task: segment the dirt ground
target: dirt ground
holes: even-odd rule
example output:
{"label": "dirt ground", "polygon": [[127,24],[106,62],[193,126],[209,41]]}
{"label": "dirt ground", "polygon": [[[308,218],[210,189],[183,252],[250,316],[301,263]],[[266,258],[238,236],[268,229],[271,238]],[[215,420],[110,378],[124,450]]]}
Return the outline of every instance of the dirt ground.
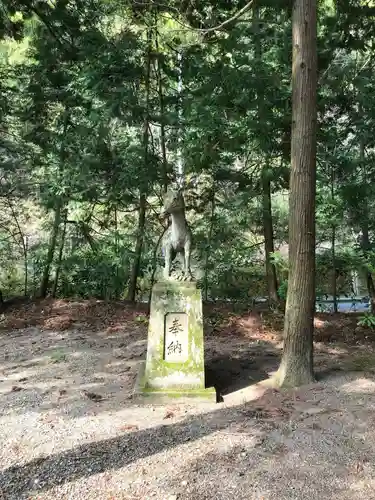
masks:
{"label": "dirt ground", "polygon": [[146,307],[119,302],[45,300],[40,302],[28,302],[7,310],[0,319],[0,499],[95,499],[220,500],[367,499],[375,499],[375,333],[357,326],[358,317],[321,314],[315,318],[315,364],[318,383],[292,391],[276,391],[262,382],[277,368],[281,350],[282,316],[243,308],[237,311],[220,304],[205,307],[206,382],[217,389],[219,403],[215,404],[152,406],[135,405],[131,396],[140,361],[145,358],[147,327]]}

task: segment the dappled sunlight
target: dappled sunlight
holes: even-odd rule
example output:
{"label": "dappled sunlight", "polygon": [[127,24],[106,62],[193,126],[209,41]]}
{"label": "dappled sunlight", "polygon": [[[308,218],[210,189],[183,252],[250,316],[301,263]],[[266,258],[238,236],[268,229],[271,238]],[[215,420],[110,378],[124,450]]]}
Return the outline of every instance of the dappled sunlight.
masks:
{"label": "dappled sunlight", "polygon": [[[133,331],[129,331],[129,325],[127,326],[123,326],[121,329],[111,330],[108,333],[108,329],[104,330],[99,330],[98,333],[98,337],[104,340],[118,339],[120,334],[124,343],[126,343],[128,339],[130,339],[134,338],[135,332]],[[143,333],[143,335],[146,336],[146,331],[136,331],[140,337]]]}
{"label": "dappled sunlight", "polygon": [[139,362],[140,361],[125,361],[127,362],[121,361],[111,361],[105,366],[110,369],[112,368],[125,367],[138,366]]}
{"label": "dappled sunlight", "polygon": [[[368,498],[368,499],[372,498],[375,490],[375,479],[370,478],[366,476],[366,479],[355,479],[349,486],[350,491],[347,497],[350,500],[360,494],[364,495],[363,498]],[[359,462],[356,464],[354,464],[353,471],[353,475],[359,475],[366,467],[366,469],[370,468],[367,462],[363,463]]]}
{"label": "dappled sunlight", "polygon": [[125,324],[117,324],[106,328],[104,332],[105,335],[109,337],[113,334],[114,334],[114,337],[118,332],[122,332],[127,328],[123,325]]}
{"label": "dappled sunlight", "polygon": [[[16,307],[10,308],[5,314],[4,320],[0,325],[0,331],[11,329],[21,329],[33,326],[38,326],[50,330],[58,330],[63,331],[75,325],[80,325],[86,323],[96,330],[104,330],[115,325],[120,326],[127,322],[132,321],[138,316],[145,313],[147,309],[147,305],[141,304],[131,304],[125,301],[109,302],[97,300],[75,301],[71,301],[63,299],[45,299],[33,302],[27,302]],[[137,329],[143,325],[136,324],[133,326]]]}
{"label": "dappled sunlight", "polygon": [[248,386],[232,392],[225,395],[224,400],[225,404],[236,404],[248,402],[256,400],[263,396],[268,389],[270,378]]}
{"label": "dappled sunlight", "polygon": [[375,500],[375,44],[375,0],[221,1],[3,0],[0,11],[0,500]]}
{"label": "dappled sunlight", "polygon": [[357,379],[342,385],[339,390],[349,394],[352,393],[371,393],[375,394],[375,380],[371,380],[366,378],[359,378]]}
{"label": "dappled sunlight", "polygon": [[69,356],[72,358],[81,358],[83,356],[83,352],[76,352],[78,351],[69,353]]}
{"label": "dappled sunlight", "polygon": [[17,372],[18,374],[20,368],[25,368],[25,369],[47,364],[50,360],[50,358],[47,354],[46,356],[32,357],[30,359],[18,361],[10,361],[4,362],[0,364],[0,371],[9,372],[7,371],[13,372]]}
{"label": "dappled sunlight", "polygon": [[[348,458],[341,458],[340,472],[349,469],[361,453],[362,439],[373,442],[365,427],[372,428],[369,415],[363,412],[363,397],[375,397],[375,386],[370,377],[326,376],[323,383],[288,391],[276,389],[272,376],[278,368],[280,357],[280,332],[273,327],[282,323],[279,315],[233,314],[207,318],[205,342],[206,383],[216,387],[225,402],[218,404],[179,404],[139,407],[131,398],[140,360],[145,358],[147,322],[133,319],[140,313],[130,312],[127,320],[107,319],[97,328],[71,326],[68,330],[40,331],[34,328],[0,336],[3,353],[9,353],[10,358],[1,360],[0,426],[7,446],[3,477],[16,482],[20,497],[30,492],[30,477],[38,479],[38,488],[41,498],[51,490],[63,492],[66,484],[72,489],[82,481],[94,493],[99,476],[105,475],[109,489],[119,496],[116,479],[118,472],[128,479],[129,492],[142,491],[143,498],[155,491],[178,491],[181,484],[199,499],[204,493],[205,477],[216,477],[230,486],[242,481],[249,492],[261,477],[267,477],[267,488],[259,487],[264,494],[280,494],[276,482],[271,481],[271,470],[282,474],[297,485],[304,483],[305,473],[298,457],[304,456],[314,470],[322,470],[323,483],[328,480],[327,465],[331,451],[341,448]],[[366,345],[362,348],[331,342],[316,342],[316,362],[319,370],[367,356],[370,363],[371,353]],[[151,466],[159,480],[144,488],[144,474],[138,470]],[[326,450],[317,449],[318,443],[324,443]],[[317,457],[326,465],[321,466],[312,457]],[[314,451],[310,458],[307,442]],[[12,386],[19,386],[20,390],[12,391]],[[215,470],[209,466],[215,462]]]}
{"label": "dappled sunlight", "polygon": [[314,318],[314,328],[322,328],[327,326],[328,324],[328,322],[320,319],[321,318],[315,317]]}
{"label": "dappled sunlight", "polygon": [[75,309],[82,310],[86,309],[96,303],[97,301],[93,299],[79,300],[55,299],[51,299],[51,311],[54,311],[62,309],[67,310],[68,308],[71,310]]}
{"label": "dappled sunlight", "polygon": [[67,315],[60,315],[62,316],[51,317],[53,318],[48,318],[43,322],[42,327],[46,329],[53,330],[62,330],[60,331],[67,330],[71,326],[74,321],[75,320],[71,317]]}
{"label": "dappled sunlight", "polygon": [[6,375],[6,380],[10,382],[15,382],[24,381],[33,378],[38,373],[37,370],[29,369],[22,370],[22,366],[17,367],[13,372],[8,368],[4,366],[0,366],[0,377],[2,382],[6,381],[2,378]]}
{"label": "dappled sunlight", "polygon": [[244,316],[239,319],[239,323],[245,328],[254,329],[262,329],[262,325],[261,318],[259,314],[249,314],[245,316]]}
{"label": "dappled sunlight", "polygon": [[348,355],[348,351],[349,350],[344,347],[327,345],[320,342],[316,342],[314,346],[315,350],[316,351],[337,356],[344,356]]}

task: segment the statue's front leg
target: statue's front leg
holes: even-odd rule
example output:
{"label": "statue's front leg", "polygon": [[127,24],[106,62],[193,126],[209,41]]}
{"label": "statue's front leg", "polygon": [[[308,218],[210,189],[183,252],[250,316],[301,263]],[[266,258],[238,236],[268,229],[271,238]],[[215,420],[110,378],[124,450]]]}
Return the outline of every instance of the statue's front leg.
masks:
{"label": "statue's front leg", "polygon": [[167,243],[165,247],[165,259],[164,276],[167,280],[168,279],[170,275],[172,256],[172,248],[171,244]]}
{"label": "statue's front leg", "polygon": [[188,239],[185,244],[184,247],[184,275],[190,279],[194,278],[193,277],[191,271],[190,265],[191,255],[191,239]]}

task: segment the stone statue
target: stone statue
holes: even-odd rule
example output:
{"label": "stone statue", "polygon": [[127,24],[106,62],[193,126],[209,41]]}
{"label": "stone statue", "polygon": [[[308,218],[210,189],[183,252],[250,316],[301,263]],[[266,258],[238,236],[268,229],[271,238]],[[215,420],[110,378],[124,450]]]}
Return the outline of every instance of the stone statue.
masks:
{"label": "stone statue", "polygon": [[181,190],[170,190],[165,194],[164,201],[164,205],[162,215],[164,217],[171,216],[171,225],[163,236],[162,245],[165,260],[164,277],[168,280],[171,274],[171,265],[178,253],[182,257],[183,269],[182,276],[176,279],[187,281],[191,281],[194,279],[192,275],[190,265],[192,242],[192,233],[188,225],[185,215],[185,205],[183,196]]}

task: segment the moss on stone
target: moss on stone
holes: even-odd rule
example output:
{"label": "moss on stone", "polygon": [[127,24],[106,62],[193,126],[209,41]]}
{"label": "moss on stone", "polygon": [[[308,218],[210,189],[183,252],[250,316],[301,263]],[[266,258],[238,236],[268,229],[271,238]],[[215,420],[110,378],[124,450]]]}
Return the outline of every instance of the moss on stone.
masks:
{"label": "moss on stone", "polygon": [[[178,391],[185,390],[204,390],[205,379],[204,374],[204,351],[202,305],[201,291],[196,288],[195,283],[181,283],[169,281],[155,284],[152,294],[148,341],[148,354],[143,386],[152,391],[156,390],[152,380],[166,378],[173,378],[173,374],[180,375],[185,374],[187,379],[186,384],[182,383],[172,387],[168,386],[171,391],[175,387]],[[188,360],[183,363],[164,361],[164,328],[165,314],[175,312],[185,312],[188,316]],[[196,383],[192,384],[187,381],[195,378]],[[159,389],[165,391],[167,388]]]}

